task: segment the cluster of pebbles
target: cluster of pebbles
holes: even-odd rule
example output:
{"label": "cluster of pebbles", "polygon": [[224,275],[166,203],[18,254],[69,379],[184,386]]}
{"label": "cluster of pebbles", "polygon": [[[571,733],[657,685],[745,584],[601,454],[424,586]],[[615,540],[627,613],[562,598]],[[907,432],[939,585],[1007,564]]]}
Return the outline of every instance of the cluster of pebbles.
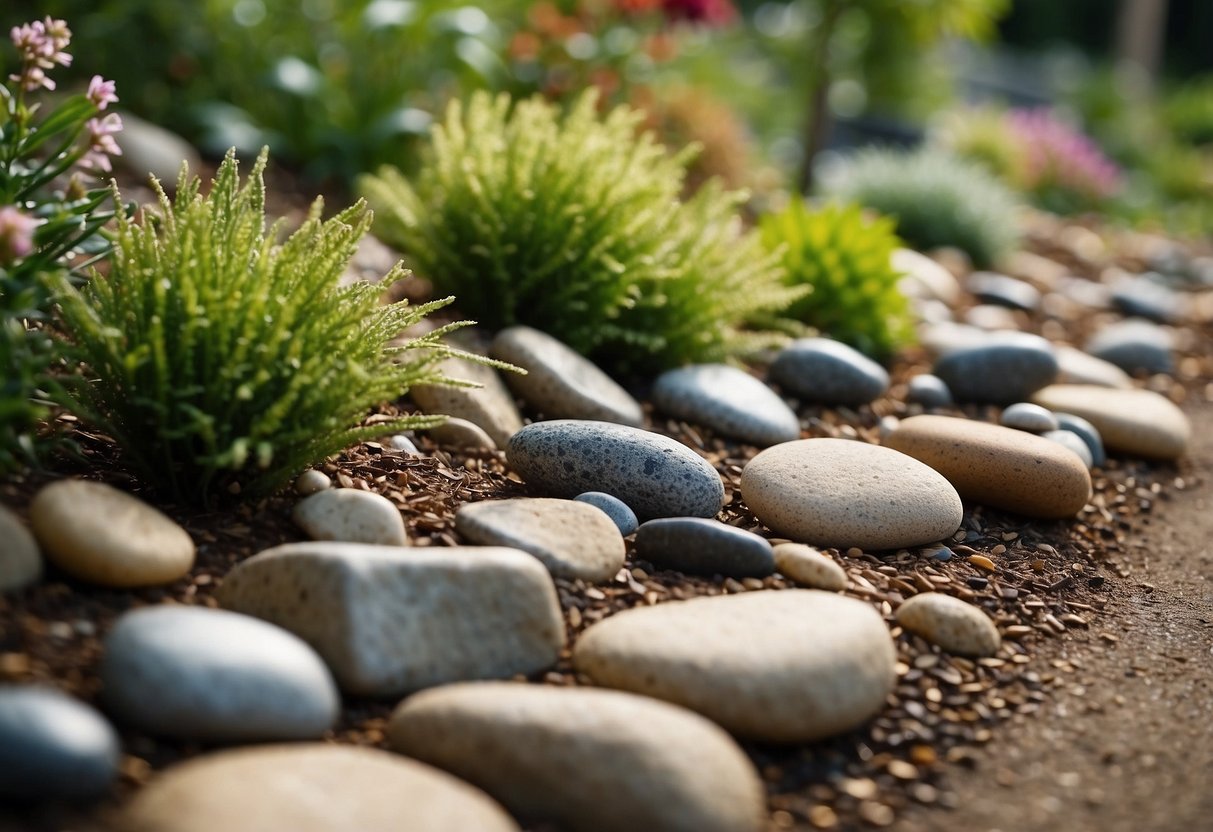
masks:
{"label": "cluster of pebbles", "polygon": [[498,333],[488,354],[527,369],[521,377],[458,361],[446,369],[482,388],[413,390],[417,405],[457,417],[443,430],[367,444],[300,477],[295,492],[218,517],[157,510],[121,489],[84,479],[6,484],[0,519],[0,796],[50,801],[106,796],[121,828],[159,830],[380,828],[389,822],[419,829],[622,828],[736,830],[890,824],[907,802],[948,805],[940,774],[991,739],[997,723],[1038,710],[1062,670],[1034,664],[1034,643],[1098,625],[1106,590],[1118,580],[1115,552],[1136,518],[1173,484],[1191,431],[1178,402],[1213,376],[1200,287],[1128,272],[1168,255],[1171,279],[1200,262],[1136,237],[1119,253],[1081,226],[1037,230],[1037,255],[1023,253],[1001,273],[969,273],[950,255],[897,255],[921,319],[924,350],[901,357],[893,373],[828,338],[803,338],[774,355],[763,378],[724,364],[681,368],[656,378],[647,406],[560,342],[523,326]]}

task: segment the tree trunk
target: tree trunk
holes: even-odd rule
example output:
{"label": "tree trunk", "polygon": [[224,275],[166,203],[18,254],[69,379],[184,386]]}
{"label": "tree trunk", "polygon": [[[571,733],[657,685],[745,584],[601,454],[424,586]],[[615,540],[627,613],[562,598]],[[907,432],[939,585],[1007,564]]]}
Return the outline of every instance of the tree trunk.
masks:
{"label": "tree trunk", "polygon": [[831,78],[829,56],[833,32],[848,0],[827,0],[826,7],[810,45],[812,68],[807,97],[802,138],[803,156],[798,178],[798,183],[801,193],[808,195],[813,183],[813,162],[828,138],[831,122],[828,102]]}

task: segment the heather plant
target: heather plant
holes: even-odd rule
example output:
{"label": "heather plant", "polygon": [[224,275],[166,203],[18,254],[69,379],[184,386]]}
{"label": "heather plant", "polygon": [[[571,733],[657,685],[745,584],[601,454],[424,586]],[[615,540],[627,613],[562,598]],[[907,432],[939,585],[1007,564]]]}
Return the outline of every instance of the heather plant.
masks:
{"label": "heather plant", "polygon": [[48,18],[13,27],[10,36],[19,58],[15,70],[0,86],[0,369],[5,373],[0,391],[0,473],[34,461],[46,437],[39,434],[39,424],[46,414],[43,389],[56,352],[46,330],[51,301],[48,277],[65,270],[77,271],[107,251],[110,243],[99,231],[114,213],[106,209],[109,191],[88,186],[110,170],[110,156],[121,153],[113,137],[122,128],[119,115],[100,113],[117,100],[114,84],[94,75],[85,93],[68,96],[48,110],[41,93],[56,89],[55,70],[71,64],[71,32],[64,21]]}
{"label": "heather plant", "polygon": [[[253,497],[272,491],[302,469],[356,442],[402,429],[432,426],[443,418],[415,415],[361,426],[369,409],[403,394],[413,383],[443,383],[435,362],[455,352],[439,339],[460,324],[449,324],[395,346],[393,339],[450,298],[414,307],[401,303],[380,306],[381,287],[364,283],[339,287],[339,277],[372,219],[361,202],[322,222],[319,199],[304,224],[282,242],[283,223],[264,228],[264,151],[242,186],[234,151],[227,155],[207,196],[200,195],[200,180],[181,174],[174,202],[157,186],[159,205],[136,222],[119,216],[109,275],[94,274],[81,290],[60,280],[62,319],[70,341],[68,356],[84,365],[82,373],[67,380],[67,405],[115,439],[136,471],[177,498],[210,504],[229,492]],[[398,265],[386,278],[387,285],[405,275]]]}
{"label": "heather plant", "polygon": [[800,199],[793,199],[783,211],[764,216],[760,224],[764,241],[772,251],[781,252],[789,286],[805,286],[811,290],[788,309],[786,314],[830,337],[843,342],[877,359],[884,359],[913,339],[913,328],[907,300],[898,287],[901,276],[890,264],[891,256],[900,243],[893,231],[893,221],[888,217],[866,216],[861,206],[832,203],[814,209]]}
{"label": "heather plant", "polygon": [[897,235],[919,250],[952,245],[965,251],[978,266],[989,266],[1015,245],[1018,239],[1018,203],[1013,193],[987,171],[974,163],[931,149],[910,152],[881,149],[871,149],[855,154],[828,171],[824,185],[827,193],[840,199],[855,202],[895,219]]}
{"label": "heather plant", "polygon": [[563,117],[553,105],[536,98],[513,104],[508,97],[477,94],[465,105],[453,101],[442,124],[434,129],[427,164],[412,181],[390,167],[362,180],[360,188],[377,211],[379,234],[401,248],[419,271],[443,291],[456,294],[462,311],[495,328],[522,323],[544,330],[614,370],[658,369],[690,362],[719,360],[771,342],[774,333],[747,331],[746,321],[782,310],[803,292],[783,285],[777,255],[766,251],[756,233],[743,231],[736,209],[745,196],[709,183],[684,202],[680,197],[692,149],[672,155],[648,133],[636,133],[643,114],[625,106],[599,117],[594,92],[586,92]]}

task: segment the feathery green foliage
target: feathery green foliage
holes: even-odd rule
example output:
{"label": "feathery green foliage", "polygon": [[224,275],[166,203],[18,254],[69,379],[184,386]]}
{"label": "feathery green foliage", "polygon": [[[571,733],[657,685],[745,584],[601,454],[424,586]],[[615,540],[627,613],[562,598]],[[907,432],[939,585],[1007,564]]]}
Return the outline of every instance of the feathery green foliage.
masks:
{"label": "feathery green foliage", "polygon": [[893,231],[893,221],[886,217],[866,217],[859,205],[828,204],[812,210],[801,199],[793,199],[783,211],[765,216],[760,223],[764,241],[772,251],[782,251],[788,285],[809,287],[811,291],[788,310],[790,316],[877,359],[885,358],[914,337],[908,302],[897,286],[901,275],[890,265],[890,257],[900,243]]}
{"label": "feathery green foliage", "polygon": [[426,165],[412,183],[390,167],[362,180],[360,189],[376,210],[379,234],[403,249],[417,270],[443,291],[457,295],[460,310],[495,328],[522,323],[544,330],[613,370],[656,369],[692,362],[718,360],[771,342],[773,333],[745,332],[745,321],[786,308],[800,293],[783,286],[776,256],[765,251],[756,233],[743,233],[736,209],[745,196],[710,183],[684,203],[679,197],[693,148],[671,155],[648,134],[636,135],[643,114],[623,106],[599,118],[594,93],[583,94],[563,118],[554,106],[538,98],[514,103],[506,96],[474,95],[466,105],[453,101],[442,124],[434,128]]}
{"label": "feathery green foliage", "polygon": [[931,149],[912,152],[872,149],[855,154],[826,175],[825,192],[844,200],[855,202],[896,219],[897,234],[919,250],[952,245],[966,251],[977,266],[990,266],[999,256],[1013,248],[1018,239],[1018,202],[1011,192],[980,166]]}
{"label": "feathery green foliage", "polygon": [[[283,222],[264,228],[264,150],[243,186],[234,152],[228,152],[208,196],[200,196],[200,179],[181,174],[174,203],[159,189],[159,210],[137,224],[119,215],[109,276],[95,274],[82,290],[60,282],[60,301],[72,357],[85,364],[85,374],[67,379],[66,405],[114,437],[137,470],[175,497],[209,504],[229,492],[252,497],[272,491],[302,469],[354,443],[400,429],[432,426],[443,417],[416,416],[359,428],[369,408],[399,396],[415,383],[443,383],[434,363],[455,351],[439,342],[442,335],[461,324],[447,325],[398,347],[389,345],[403,330],[451,299],[416,306],[379,304],[381,287],[361,283],[338,288],[338,278],[372,219],[361,202],[322,222],[317,199],[305,224],[279,244]],[[387,277],[385,286],[406,274],[398,266]]]}

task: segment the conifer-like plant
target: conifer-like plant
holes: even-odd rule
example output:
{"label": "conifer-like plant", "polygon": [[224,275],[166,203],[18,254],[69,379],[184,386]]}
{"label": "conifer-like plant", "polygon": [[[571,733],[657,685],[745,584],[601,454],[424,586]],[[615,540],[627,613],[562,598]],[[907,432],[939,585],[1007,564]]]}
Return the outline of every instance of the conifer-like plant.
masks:
{"label": "conifer-like plant", "polygon": [[436,126],[422,172],[411,182],[391,167],[361,181],[361,190],[376,210],[379,233],[402,249],[418,272],[457,297],[460,310],[495,328],[524,323],[545,331],[613,370],[653,370],[690,362],[719,360],[769,343],[773,334],[748,331],[745,323],[763,313],[777,313],[800,294],[783,285],[776,256],[764,250],[757,233],[743,231],[736,209],[745,196],[710,183],[685,202],[680,197],[692,148],[673,155],[638,127],[644,115],[624,106],[599,117],[593,92],[588,92],[563,117],[555,106],[537,98],[514,103],[506,96],[474,95],[467,104],[452,102],[441,125]]}
{"label": "conifer-like plant", "polygon": [[782,251],[788,285],[809,287],[810,292],[789,308],[787,315],[880,360],[912,340],[913,328],[907,300],[898,287],[901,276],[890,264],[891,255],[900,243],[893,231],[893,221],[887,217],[866,216],[858,205],[829,204],[812,209],[802,200],[794,198],[783,211],[765,216],[760,224],[764,240],[771,251]]}
{"label": "conifer-like plant", "polygon": [[[360,427],[369,409],[403,394],[412,384],[444,382],[434,364],[456,351],[440,342],[442,335],[462,324],[451,324],[394,347],[393,338],[451,298],[413,307],[403,303],[380,305],[381,287],[364,283],[339,288],[339,277],[372,219],[362,201],[323,222],[319,198],[305,223],[282,242],[282,221],[265,228],[263,172],[267,158],[264,150],[242,185],[234,152],[227,154],[207,196],[200,194],[200,180],[182,171],[174,202],[157,186],[160,207],[135,222],[119,216],[109,274],[94,274],[82,290],[61,282],[59,296],[70,353],[85,369],[64,383],[65,405],[117,440],[129,462],[151,483],[177,498],[207,504],[234,493],[249,497],[267,494],[306,467],[357,442],[402,429],[432,426],[443,417],[415,416]],[[399,265],[385,278],[385,286],[406,275]]]}

